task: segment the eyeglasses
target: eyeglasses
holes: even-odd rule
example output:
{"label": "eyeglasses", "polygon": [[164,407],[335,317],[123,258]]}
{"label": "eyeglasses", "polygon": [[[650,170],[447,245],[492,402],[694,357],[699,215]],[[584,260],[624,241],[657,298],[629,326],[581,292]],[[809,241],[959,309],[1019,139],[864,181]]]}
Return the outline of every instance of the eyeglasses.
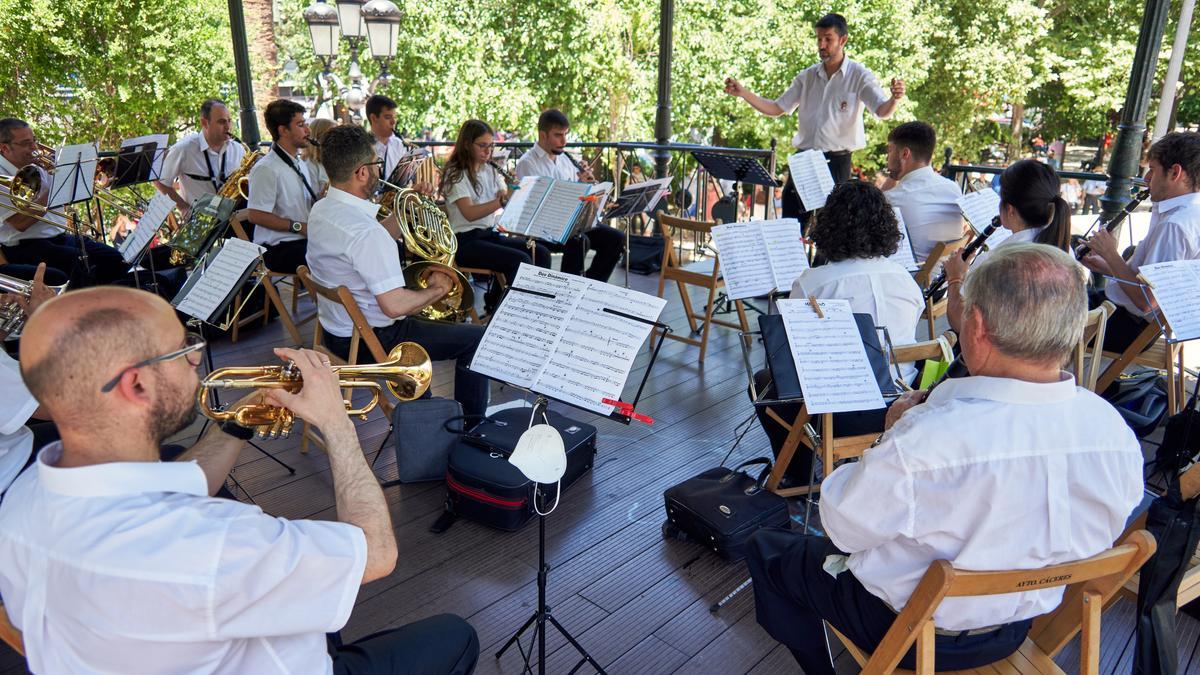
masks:
{"label": "eyeglasses", "polygon": [[478,148],[482,150],[491,150],[495,147],[495,143],[484,144],[478,143],[473,144]]}
{"label": "eyeglasses", "polygon": [[199,334],[188,332],[185,337],[185,347],[159,356],[146,359],[123,369],[112,379],[103,385],[100,390],[103,393],[108,393],[116,387],[120,380],[128,371],[142,368],[159,363],[167,362],[184,356],[191,367],[199,367],[201,359],[201,352],[206,346],[206,342]]}
{"label": "eyeglasses", "polygon": [[363,163],[360,167],[365,167],[378,166],[381,173],[383,172],[385,163],[381,158],[377,160]]}

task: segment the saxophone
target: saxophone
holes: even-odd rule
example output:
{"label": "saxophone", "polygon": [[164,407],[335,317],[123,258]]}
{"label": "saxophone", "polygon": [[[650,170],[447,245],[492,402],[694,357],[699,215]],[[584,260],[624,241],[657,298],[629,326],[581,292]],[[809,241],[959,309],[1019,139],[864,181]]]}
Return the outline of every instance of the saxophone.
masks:
{"label": "saxophone", "polygon": [[[178,229],[168,245],[172,248],[171,263],[182,264],[188,258],[196,258],[210,243],[218,228],[225,220],[217,218],[201,209],[193,209],[188,218]],[[248,175],[253,166],[267,154],[265,149],[252,150],[235,137],[230,137],[242,144],[246,151],[242,161],[237,169],[229,175],[216,196],[236,203],[248,199]]]}

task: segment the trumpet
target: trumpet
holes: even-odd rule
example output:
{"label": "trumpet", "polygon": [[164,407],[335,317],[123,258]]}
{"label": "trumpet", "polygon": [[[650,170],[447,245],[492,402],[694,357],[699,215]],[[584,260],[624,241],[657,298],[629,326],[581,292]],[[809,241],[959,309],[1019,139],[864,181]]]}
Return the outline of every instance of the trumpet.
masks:
{"label": "trumpet", "polygon": [[[28,317],[20,304],[16,302],[0,306],[0,332],[7,336],[17,336],[23,328]],[[34,283],[30,281],[0,274],[0,292],[14,294],[21,296],[27,300],[31,297]],[[66,290],[67,284],[59,286],[49,286],[56,294],[60,294]]]}
{"label": "trumpet", "polygon": [[[294,393],[302,390],[303,382],[299,369],[291,361],[281,366],[219,368],[204,378],[197,392],[196,404],[200,412],[208,418],[218,422],[231,421],[240,426],[255,429],[257,437],[265,439],[287,438],[294,424],[296,415],[288,409],[263,403],[241,403],[226,409],[215,409],[210,405],[208,392],[212,390],[279,389]],[[341,389],[361,389],[371,392],[372,398],[365,404],[356,408],[349,399],[344,401],[346,414],[365,420],[368,413],[380,403],[385,388],[399,401],[410,401],[420,397],[428,390],[432,377],[432,365],[428,353],[417,343],[405,342],[397,345],[390,351],[388,361],[376,364],[330,366],[338,377]]]}

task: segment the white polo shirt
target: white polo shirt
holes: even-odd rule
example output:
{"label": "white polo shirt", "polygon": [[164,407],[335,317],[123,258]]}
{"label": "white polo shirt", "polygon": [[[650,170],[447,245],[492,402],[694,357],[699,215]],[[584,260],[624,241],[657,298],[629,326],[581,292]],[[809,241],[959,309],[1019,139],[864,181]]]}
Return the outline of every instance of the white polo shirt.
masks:
{"label": "white polo shirt", "polygon": [[[849,259],[806,269],[793,283],[790,298],[804,299],[811,295],[819,299],[841,299],[849,301],[853,312],[869,314],[877,327],[886,327],[893,345],[910,344],[916,342],[916,329],[925,306],[922,290],[907,270],[902,266],[883,258],[869,259]],[[916,374],[915,364],[908,363],[900,365],[900,375],[907,382],[912,382]]]}
{"label": "white polo shirt", "polygon": [[532,176],[543,176],[568,181],[578,181],[578,171],[567,156],[565,152],[557,155],[551,154],[535,143],[518,161],[516,165],[515,177],[519,180]]}
{"label": "white polo shirt", "polygon": [[0,594],[14,626],[23,631],[30,670],[39,673],[332,673],[325,633],[338,630],[347,622],[359,589],[367,555],[365,535],[359,527],[337,522],[280,519],[263,513],[258,507],[208,496],[205,475],[195,462],[116,462],[76,468],[57,468],[62,444],[54,443],[41,450],[37,463],[14,482],[0,507]]}
{"label": "white polo shirt", "polygon": [[374,146],[377,158],[384,161],[385,165],[382,177],[385,179],[390,176],[399,160],[406,155],[408,151],[403,142],[397,135],[393,134],[388,139],[386,144],[375,139]]}
{"label": "white polo shirt", "polygon": [[[57,225],[38,220],[23,232],[16,229],[7,223],[8,219],[18,215],[13,208],[8,189],[0,187],[0,245],[16,245],[20,240],[33,239],[45,239],[64,233],[66,224],[64,219],[59,215],[46,214],[42,216]],[[0,175],[12,176],[16,174],[20,167],[15,167],[4,157],[0,155]]]}
{"label": "white polo shirt", "polygon": [[160,179],[164,184],[171,185],[178,179],[180,186],[180,194],[187,203],[191,204],[199,197],[218,192],[227,177],[238,169],[246,151],[240,144],[228,139],[217,149],[211,148],[200,131],[179,140],[169,149],[163,162]]}
{"label": "white polo shirt", "polygon": [[[1031,569],[1088,558],[1110,547],[1143,494],[1142,455],[1138,441],[1111,404],[1075,385],[1071,375],[1063,372],[1058,383],[1039,384],[1004,378],[970,377],[947,380],[931,392],[926,402],[910,409],[859,462],[838,467],[821,484],[820,519],[834,545],[849,554],[848,567],[865,588],[895,609],[903,608],[931,562],[942,558],[963,570]],[[1052,611],[1062,598],[1062,588],[993,596],[944,599],[933,617],[938,628],[967,631],[1030,618]]]}
{"label": "white polo shirt", "polygon": [[[1128,263],[1136,273],[1142,265],[1180,260],[1191,260],[1200,258],[1200,191],[1154,203],[1147,235],[1137,246]],[[1130,292],[1141,293],[1137,289],[1109,280],[1105,285],[1106,297],[1136,316],[1142,316],[1142,311],[1131,301]]]}
{"label": "white polo shirt", "polygon": [[957,183],[939,174],[928,165],[906,173],[894,187],[884,193],[893,207],[900,209],[917,262],[924,262],[939,242],[958,240],[963,235],[963,217],[957,201],[963,195]]}
{"label": "white polo shirt", "polygon": [[466,172],[462,173],[456,182],[446,190],[446,209],[449,221],[454,232],[459,233],[479,228],[492,228],[499,217],[499,210],[474,221],[467,220],[455,202],[464,197],[468,198],[472,204],[479,204],[494,200],[498,191],[508,188],[503,178],[494,168],[484,164],[479,170],[477,176],[477,186],[472,186]]}
{"label": "white polo shirt", "polygon": [[[307,223],[314,200],[297,173],[272,149],[254,165],[249,174],[249,187],[248,208],[272,213],[289,221]],[[262,245],[271,245],[303,238],[303,234],[277,231],[261,226],[256,226],[253,242]],[[314,191],[317,187],[304,162],[293,157],[294,164]]]}
{"label": "white polo shirt", "polygon": [[0,410],[0,494],[4,493],[28,460],[32,451],[33,434],[25,425],[38,406],[37,402],[24,384],[20,374],[18,362],[11,358],[4,350],[0,349]]}
{"label": "white polo shirt", "polygon": [[[308,227],[307,262],[314,279],[326,287],[347,286],[371,327],[385,327],[396,321],[380,309],[376,296],[404,286],[405,282],[396,241],[375,218],[380,206],[330,186],[327,196],[313,207]],[[323,328],[333,335],[347,338],[352,335],[353,322],[341,304],[318,296],[318,316]]]}
{"label": "white polo shirt", "polygon": [[879,84],[875,76],[862,64],[845,57],[839,69],[831,76],[827,76],[823,64],[817,63],[798,74],[787,90],[774,101],[787,114],[797,112],[798,130],[793,139],[793,145],[797,150],[814,149],[829,152],[858,150],[866,146],[862,111],[866,108],[872,114],[891,97]]}

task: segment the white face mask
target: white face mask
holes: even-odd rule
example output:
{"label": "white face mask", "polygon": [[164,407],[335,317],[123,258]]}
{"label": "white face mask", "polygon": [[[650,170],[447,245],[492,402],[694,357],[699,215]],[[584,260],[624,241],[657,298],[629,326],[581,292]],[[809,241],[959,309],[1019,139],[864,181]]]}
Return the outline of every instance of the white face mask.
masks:
{"label": "white face mask", "polygon": [[565,447],[561,434],[552,426],[545,424],[536,424],[521,435],[514,450],[509,458],[509,462],[519,469],[526,477],[535,482],[543,484],[552,484],[558,482],[566,471],[566,460]]}

